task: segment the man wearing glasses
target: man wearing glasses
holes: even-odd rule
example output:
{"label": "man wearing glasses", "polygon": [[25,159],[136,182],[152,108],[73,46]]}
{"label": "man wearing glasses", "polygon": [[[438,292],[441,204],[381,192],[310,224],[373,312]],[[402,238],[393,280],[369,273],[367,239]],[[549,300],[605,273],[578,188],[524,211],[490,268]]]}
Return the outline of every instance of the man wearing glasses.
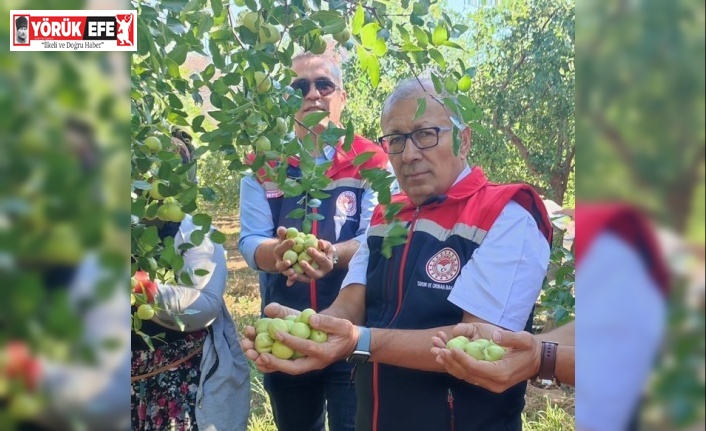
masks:
{"label": "man wearing glasses", "polygon": [[[383,109],[381,123],[384,134],[378,141],[389,157],[403,192],[392,199],[403,206],[398,216],[410,229],[405,243],[392,248],[391,258],[382,256],[383,240],[389,231],[382,207],[376,207],[366,239],[353,259],[341,291],[331,307],[310,319],[311,326],[329,333],[328,341],[321,345],[280,333],[284,343],[308,356],[292,361],[282,361],[269,354],[258,355],[247,338],[242,341],[247,355],[264,372],[282,371],[293,375],[324,367],[343,358],[356,364],[355,383],[358,400],[356,429],[384,431],[412,430],[520,430],[526,383],[521,383],[498,395],[445,373],[445,369],[431,352],[432,339],[440,330],[449,333],[458,322],[485,322],[514,331],[531,329],[531,315],[548,266],[552,229],[544,206],[538,195],[526,185],[496,185],[489,182],[479,167],[466,164],[472,140],[470,128],[455,129],[429,79],[402,81],[388,98]],[[293,311],[272,303],[264,310],[268,316],[285,315]],[[426,111],[415,120],[419,97],[426,97]],[[457,155],[453,151],[453,134],[458,132],[461,144]]]}
{"label": "man wearing glasses", "polygon": [[[313,155],[318,165],[331,162],[326,174],[332,181],[323,191],[329,195],[316,210],[325,219],[312,222],[311,232],[323,242],[322,252],[310,247],[307,251],[317,265],[301,264],[304,274],[295,273],[283,259],[283,253],[292,246],[293,240],[285,240],[285,228],[294,227],[302,231],[302,220],[285,218],[293,209],[302,207],[300,201],[303,196],[285,197],[273,181],[260,172],[242,179],[240,200],[242,229],[239,247],[249,266],[260,271],[262,306],[275,302],[300,310],[311,308],[318,311],[328,308],[337,296],[352,257],[365,237],[377,199],[370,186],[359,174],[362,169],[376,168],[387,169],[388,157],[380,147],[360,136],[355,136],[350,153],[342,150],[342,139],[336,147],[319,145]],[[324,431],[326,410],[331,431],[353,431],[356,410],[355,395],[351,377],[352,364],[340,360],[321,370],[294,377],[283,373],[267,374],[264,383],[270,397],[276,424],[280,431]],[[346,102],[346,93],[342,86],[340,68],[327,57],[305,53],[294,58],[292,68],[297,75],[290,86],[303,95],[302,107],[296,114],[295,134],[301,139],[312,132],[317,135],[324,131],[330,121],[342,129],[340,118]],[[301,125],[305,116],[317,112],[329,112],[328,116],[310,130]],[[289,160],[288,176],[295,179],[301,177],[298,160]],[[373,152],[374,156],[361,166],[353,165],[354,157],[365,152]]]}

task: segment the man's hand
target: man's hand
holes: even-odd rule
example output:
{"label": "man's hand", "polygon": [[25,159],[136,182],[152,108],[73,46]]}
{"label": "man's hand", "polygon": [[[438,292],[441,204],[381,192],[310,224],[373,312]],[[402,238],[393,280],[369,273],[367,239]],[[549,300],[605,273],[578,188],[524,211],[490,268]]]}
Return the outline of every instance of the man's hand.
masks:
{"label": "man's hand", "polygon": [[287,277],[286,285],[290,287],[296,282],[309,283],[313,280],[325,277],[333,268],[333,246],[330,242],[319,239],[318,249],[311,246],[305,250],[317,265],[317,269],[307,262],[300,262],[299,264],[304,272],[303,274],[299,274],[291,267],[295,263],[284,259],[284,253],[294,246],[294,240],[290,239],[286,239],[286,228],[280,226],[277,230],[277,235],[280,242],[273,250],[276,262],[275,267],[278,272]]}
{"label": "man's hand", "polygon": [[465,336],[473,340],[481,338],[491,339],[497,344],[506,348],[506,354],[501,360],[493,362],[479,361],[464,352],[457,349],[450,350],[445,347],[449,337],[444,332],[439,332],[436,337],[432,337],[433,346],[431,350],[439,364],[443,365],[448,373],[469,383],[483,387],[493,392],[499,393],[504,391],[516,384],[531,378],[538,373],[541,350],[541,341],[527,332],[513,332],[504,330],[490,324],[480,323],[462,323],[453,328],[452,337]]}
{"label": "man's hand", "polygon": [[[256,351],[254,342],[257,334],[255,328],[252,326],[246,326],[244,330],[244,335],[241,340],[241,347],[246,357],[256,362],[260,354]],[[263,309],[265,316],[272,318],[284,318],[289,315],[299,315],[301,311],[276,303],[270,303]]]}
{"label": "man's hand", "polygon": [[[247,357],[255,362],[258,370],[264,373],[269,373],[278,371],[293,375],[297,375],[316,370],[322,369],[334,362],[346,357],[353,352],[358,341],[358,328],[349,321],[322,314],[312,315],[309,322],[311,327],[329,334],[326,342],[320,343],[299,338],[283,332],[276,333],[276,340],[305,355],[305,357],[293,360],[282,360],[269,353],[258,354],[254,349],[254,342],[255,330],[251,327],[246,328],[246,337],[243,341],[242,345]],[[274,313],[275,309],[268,310],[269,304],[264,311],[268,317],[282,317],[286,315],[281,312],[271,315],[270,311]],[[282,307],[277,303],[275,307]]]}

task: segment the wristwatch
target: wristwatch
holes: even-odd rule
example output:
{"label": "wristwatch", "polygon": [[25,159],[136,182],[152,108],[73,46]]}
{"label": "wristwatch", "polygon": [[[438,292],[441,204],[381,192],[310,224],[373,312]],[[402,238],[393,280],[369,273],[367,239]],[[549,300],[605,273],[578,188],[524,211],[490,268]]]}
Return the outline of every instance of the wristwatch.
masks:
{"label": "wristwatch", "polygon": [[371,356],[370,351],[371,338],[370,329],[362,326],[358,326],[359,333],[359,337],[357,345],[354,351],[346,360],[347,362],[355,364],[363,364],[367,362]]}
{"label": "wristwatch", "polygon": [[335,245],[332,245],[332,252],[333,250],[332,257],[332,263],[334,267],[338,263],[339,259],[337,248],[336,249]]}
{"label": "wristwatch", "polygon": [[555,375],[558,343],[549,341],[542,341],[541,358],[539,372],[535,379],[534,383],[543,386],[549,386],[553,385],[560,386],[561,384]]}

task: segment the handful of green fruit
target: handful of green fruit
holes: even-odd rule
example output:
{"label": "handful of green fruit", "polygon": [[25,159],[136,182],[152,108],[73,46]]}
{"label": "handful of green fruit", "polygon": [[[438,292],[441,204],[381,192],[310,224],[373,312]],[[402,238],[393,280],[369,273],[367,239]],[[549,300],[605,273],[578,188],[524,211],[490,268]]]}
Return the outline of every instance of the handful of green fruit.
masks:
{"label": "handful of green fruit", "polygon": [[311,340],[315,342],[322,343],[327,341],[328,336],[325,332],[311,328],[309,324],[310,317],[316,313],[313,309],[307,308],[301,312],[298,316],[292,315],[287,316],[283,319],[277,318],[269,318],[265,317],[258,320],[255,326],[256,333],[255,344],[255,350],[259,353],[270,353],[280,359],[297,359],[305,356],[282,343],[276,340],[276,333],[281,331],[286,332],[296,337]]}
{"label": "handful of green fruit", "polygon": [[307,234],[300,232],[294,227],[291,227],[286,230],[286,239],[290,239],[294,241],[292,248],[284,252],[282,259],[291,262],[292,267],[297,274],[303,274],[304,271],[299,262],[306,262],[316,270],[320,267],[306,251],[309,248],[314,248],[319,250],[319,240],[314,234]]}
{"label": "handful of green fruit", "polygon": [[466,336],[458,336],[448,341],[446,345],[448,349],[456,348],[462,350],[467,354],[478,360],[493,362],[502,359],[507,351],[504,348],[498,345],[491,340],[483,339],[482,338],[471,341]]}

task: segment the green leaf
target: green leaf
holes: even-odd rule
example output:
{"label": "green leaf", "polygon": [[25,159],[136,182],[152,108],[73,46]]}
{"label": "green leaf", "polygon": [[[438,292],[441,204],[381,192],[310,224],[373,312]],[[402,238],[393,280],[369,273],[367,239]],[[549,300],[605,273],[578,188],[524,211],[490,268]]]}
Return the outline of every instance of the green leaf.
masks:
{"label": "green leaf", "polygon": [[401,47],[402,51],[409,52],[420,52],[425,50],[411,43],[406,43]]}
{"label": "green leaf", "polygon": [[372,158],[375,154],[375,152],[369,151],[363,153],[358,155],[354,158],[353,163],[354,165],[359,166],[361,165]]}
{"label": "green leaf", "polygon": [[370,56],[369,61],[368,76],[369,74],[373,88],[377,88],[380,80],[380,65],[377,57],[373,56]]}
{"label": "green leaf", "polygon": [[153,39],[146,24],[142,20],[138,19],[137,44],[137,51],[139,55],[143,56],[147,54],[153,42]]}
{"label": "green leaf", "polygon": [[372,52],[378,57],[382,57],[386,54],[388,50],[387,45],[384,39],[380,38],[379,38],[374,41],[372,48]]}
{"label": "green leaf", "polygon": [[364,9],[362,3],[357,6],[355,14],[353,18],[351,32],[354,35],[359,35],[364,24]]}
{"label": "green leaf", "polygon": [[185,106],[183,104],[176,94],[172,93],[171,92],[168,96],[169,104],[170,108],[175,109],[181,109]]}
{"label": "green leaf", "polygon": [[176,64],[181,65],[185,62],[188,51],[188,47],[184,45],[176,45],[168,55],[168,57],[176,63]]}
{"label": "green leaf", "polygon": [[443,46],[447,46],[464,51],[466,50],[461,46],[454,42],[448,41],[448,40],[442,43]]}
{"label": "green leaf", "polygon": [[286,218],[299,219],[305,216],[307,214],[306,213],[305,209],[301,208],[296,208],[287,214]]}
{"label": "green leaf", "polygon": [[361,45],[357,45],[356,48],[356,52],[357,52],[360,65],[362,71],[365,72],[369,69],[370,63],[370,58],[372,57]]}
{"label": "green leaf", "polygon": [[443,24],[438,24],[435,28],[432,34],[432,45],[439,46],[443,44],[448,40],[448,32],[446,28]]}
{"label": "green leaf", "polygon": [[429,55],[434,59],[441,69],[446,69],[447,65],[446,61],[441,53],[436,49],[430,49],[429,51]]}
{"label": "green leaf", "polygon": [[415,25],[413,28],[413,32],[417,41],[417,45],[422,48],[426,48],[427,47],[429,43],[429,39],[427,34],[423,29],[418,26]]}
{"label": "green leaf", "polygon": [[304,219],[302,222],[302,230],[300,230],[306,234],[307,234],[311,233],[312,225],[312,221],[308,219]]}
{"label": "green leaf", "polygon": [[343,145],[343,149],[347,152],[350,151],[351,147],[355,137],[355,130],[353,124],[353,122],[349,120],[347,124],[346,125],[346,133]]}
{"label": "green leaf", "polygon": [[179,12],[186,6],[187,2],[187,0],[163,0],[160,4],[163,8],[168,10],[172,12]]}
{"label": "green leaf", "polygon": [[190,238],[190,243],[196,246],[199,246],[202,242],[206,233],[202,230],[196,230],[191,233]]}
{"label": "green leaf", "polygon": [[432,73],[431,76],[435,91],[440,94],[442,93],[443,89],[443,84],[435,73]]}
{"label": "green leaf", "polygon": [[376,22],[372,22],[367,24],[362,28],[361,35],[361,42],[364,48],[373,49],[374,44],[377,39],[377,33],[381,26]]}
{"label": "green leaf", "polygon": [[213,242],[218,244],[222,244],[225,242],[226,238],[225,234],[217,230],[214,230],[210,232],[210,237]]}
{"label": "green leaf", "polygon": [[416,121],[418,119],[423,115],[426,110],[426,97],[422,97],[417,99],[418,105],[414,118],[412,121]]}
{"label": "green leaf", "polygon": [[210,38],[213,40],[225,40],[229,39],[232,35],[232,33],[230,29],[220,29],[215,31],[210,34]]}
{"label": "green leaf", "polygon": [[212,219],[209,215],[205,214],[197,214],[193,216],[192,220],[195,225],[204,227],[205,229],[209,229],[211,225],[212,221]]}
{"label": "green leaf", "polygon": [[180,331],[184,332],[185,328],[185,325],[179,316],[180,315],[174,314],[173,317],[174,320],[178,327],[179,327]]}
{"label": "green leaf", "polygon": [[194,272],[195,275],[200,276],[205,276],[209,274],[210,272],[210,271],[203,269],[196,269]]}
{"label": "green leaf", "polygon": [[346,26],[345,21],[340,13],[326,10],[319,10],[310,16],[311,19],[319,22],[323,34],[333,34],[338,33],[344,30]]}
{"label": "green leaf", "polygon": [[219,17],[221,14],[223,10],[223,5],[222,0],[212,0],[210,1],[213,12],[214,17]]}
{"label": "green leaf", "polygon": [[329,112],[314,112],[307,115],[301,122],[307,127],[312,127],[318,124],[325,118],[329,116]]}
{"label": "green leaf", "polygon": [[209,39],[209,51],[213,60],[214,65],[221,70],[225,67],[225,63],[224,58],[217,43],[213,39]]}
{"label": "green leaf", "polygon": [[202,126],[204,119],[205,121],[205,116],[203,115],[199,115],[193,119],[191,126],[193,131],[198,132],[205,132],[205,128],[204,130]]}
{"label": "green leaf", "polygon": [[307,213],[306,216],[306,220],[319,221],[324,220],[325,218],[322,214],[316,213]]}
{"label": "green leaf", "polygon": [[132,185],[133,189],[147,190],[151,190],[153,186],[149,183],[145,181],[139,180],[133,180]]}

